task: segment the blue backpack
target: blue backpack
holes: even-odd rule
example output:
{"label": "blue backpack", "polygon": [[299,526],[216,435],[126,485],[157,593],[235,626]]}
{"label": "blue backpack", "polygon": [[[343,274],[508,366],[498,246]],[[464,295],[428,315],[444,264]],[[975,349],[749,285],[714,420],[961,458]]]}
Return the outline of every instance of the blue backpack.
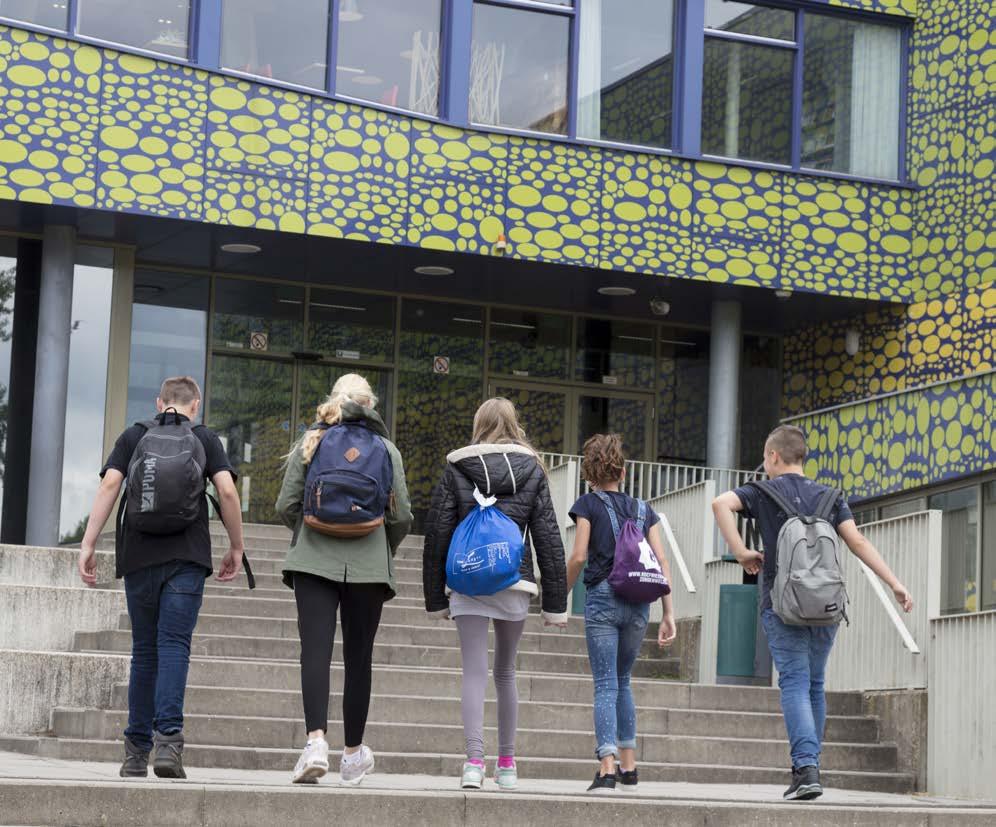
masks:
{"label": "blue backpack", "polygon": [[495,507],[496,497],[485,498],[476,487],[473,493],[480,507],[472,509],[455,529],[448,551],[446,565],[446,584],[451,591],[468,596],[491,595],[510,587],[519,581],[524,548],[523,536],[515,522]]}
{"label": "blue backpack", "polygon": [[341,423],[328,428],[313,456],[306,477],[304,503],[304,523],[313,530],[330,536],[346,538],[367,536],[384,523],[384,517],[393,497],[393,471],[390,457],[383,440],[362,425],[355,423]]}

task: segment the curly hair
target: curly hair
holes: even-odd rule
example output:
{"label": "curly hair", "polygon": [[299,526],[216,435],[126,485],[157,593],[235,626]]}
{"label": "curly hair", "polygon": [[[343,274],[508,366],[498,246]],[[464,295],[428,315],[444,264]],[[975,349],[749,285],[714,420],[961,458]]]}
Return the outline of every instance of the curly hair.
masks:
{"label": "curly hair", "polygon": [[597,434],[591,437],[584,443],[581,470],[583,478],[593,486],[616,482],[621,479],[625,466],[625,459],[621,435],[614,433],[609,434]]}

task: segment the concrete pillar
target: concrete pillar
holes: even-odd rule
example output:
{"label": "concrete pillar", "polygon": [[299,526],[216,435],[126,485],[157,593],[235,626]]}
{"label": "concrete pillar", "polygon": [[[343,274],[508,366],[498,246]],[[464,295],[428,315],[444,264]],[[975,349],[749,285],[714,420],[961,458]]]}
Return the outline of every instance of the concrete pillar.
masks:
{"label": "concrete pillar", "polygon": [[58,543],[64,449],[64,440],[70,347],[73,282],[76,240],[76,230],[68,226],[46,225],[43,240],[31,454],[31,465],[29,478],[26,541],[29,545],[50,546]]}
{"label": "concrete pillar", "polygon": [[740,382],[742,345],[741,306],[738,300],[714,300],[712,307],[712,317],[710,347],[710,370],[707,436],[707,466],[735,469],[738,465],[737,447],[739,430]]}

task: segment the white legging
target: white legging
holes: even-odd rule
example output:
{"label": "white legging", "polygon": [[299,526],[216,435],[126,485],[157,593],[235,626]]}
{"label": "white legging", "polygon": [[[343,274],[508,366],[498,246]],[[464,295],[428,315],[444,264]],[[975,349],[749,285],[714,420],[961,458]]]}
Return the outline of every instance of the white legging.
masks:
{"label": "white legging", "polygon": [[[463,675],[461,702],[467,759],[484,760],[483,726],[485,693],[488,672],[488,630],[491,618],[475,615],[461,615],[455,618],[460,640]],[[499,756],[514,756],[518,704],[515,663],[518,645],[526,621],[507,621],[495,619],[494,623],[495,631],[495,653],[493,676],[497,698],[499,749]]]}

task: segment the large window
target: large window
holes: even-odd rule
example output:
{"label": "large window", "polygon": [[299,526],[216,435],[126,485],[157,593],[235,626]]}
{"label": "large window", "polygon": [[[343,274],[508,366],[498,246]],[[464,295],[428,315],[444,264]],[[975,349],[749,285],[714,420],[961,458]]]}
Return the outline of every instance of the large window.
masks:
{"label": "large window", "polygon": [[119,44],[168,55],[186,58],[188,53],[189,0],[79,0],[77,30],[79,34]]}
{"label": "large window", "polygon": [[982,610],[996,609],[996,480],[983,485],[982,556]]}
{"label": "large window", "polygon": [[706,0],[702,112],[702,154],[774,163],[802,169],[823,170],[894,180],[900,176],[899,157],[902,31],[898,26],[872,23],[843,16],[788,10],[722,0]]}
{"label": "large window", "polygon": [[568,378],[568,365],[571,346],[571,317],[567,316],[495,308],[491,313],[489,347],[491,372],[500,375],[531,378],[541,377],[563,380]]}
{"label": "large window", "polygon": [[575,379],[579,381],[603,384],[611,386],[626,386],[644,389],[653,388],[655,361],[655,326],[651,325],[595,318],[583,318],[578,320],[578,328]]}
{"label": "large window", "polygon": [[577,132],[579,137],[666,148],[671,147],[673,116],[672,107],[674,74],[673,33],[674,3],[669,0],[586,0],[580,19],[581,30],[579,60]]}
{"label": "large window", "polygon": [[562,134],[568,130],[569,16],[480,3],[474,4],[469,107],[469,119],[475,123]]}
{"label": "large window", "polygon": [[0,16],[13,20],[61,30],[67,29],[68,0],[0,0]]}
{"label": "large window", "polygon": [[302,287],[265,284],[248,285],[240,280],[218,278],[215,283],[215,297],[212,330],[214,347],[222,349],[285,353],[301,350],[303,346],[305,292]]}
{"label": "large window", "polygon": [[376,3],[342,0],[338,20],[338,44],[335,88],[337,94],[436,116],[439,105],[441,0],[389,0]]}
{"label": "large window", "polygon": [[221,65],[228,69],[317,89],[326,89],[328,41],[329,0],[223,0],[222,23]]}
{"label": "large window", "polygon": [[830,15],[806,14],[805,22],[801,165],[807,168],[836,171],[880,178],[897,178],[899,173],[899,128],[901,45],[900,30],[894,26],[875,25]]}
{"label": "large window", "polygon": [[970,487],[937,494],[928,498],[927,505],[929,509],[940,509],[943,513],[942,550],[943,563],[941,591],[941,613],[955,613],[978,610],[978,580],[979,576],[977,556],[978,549],[979,509],[978,488]]}

